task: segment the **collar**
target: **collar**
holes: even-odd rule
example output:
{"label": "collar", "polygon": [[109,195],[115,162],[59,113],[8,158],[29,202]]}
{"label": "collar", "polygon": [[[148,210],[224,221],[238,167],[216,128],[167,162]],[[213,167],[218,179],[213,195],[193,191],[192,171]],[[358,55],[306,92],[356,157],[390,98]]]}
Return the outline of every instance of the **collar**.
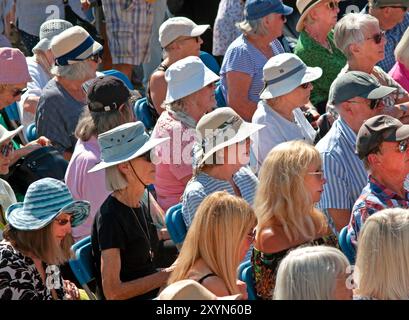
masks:
{"label": "collar", "polygon": [[341,117],[340,116],[338,120],[337,118],[338,125],[340,130],[347,140],[348,143],[354,148],[354,152],[356,153],[355,148],[356,150],[356,141],[357,135]]}
{"label": "collar", "polygon": [[408,191],[405,190],[405,194],[404,198],[402,198],[395,192],[389,189],[385,186],[380,183],[376,178],[371,175],[370,174],[368,178],[369,182],[371,191],[377,196],[382,199],[389,200],[391,199],[408,201],[409,199],[409,195]]}

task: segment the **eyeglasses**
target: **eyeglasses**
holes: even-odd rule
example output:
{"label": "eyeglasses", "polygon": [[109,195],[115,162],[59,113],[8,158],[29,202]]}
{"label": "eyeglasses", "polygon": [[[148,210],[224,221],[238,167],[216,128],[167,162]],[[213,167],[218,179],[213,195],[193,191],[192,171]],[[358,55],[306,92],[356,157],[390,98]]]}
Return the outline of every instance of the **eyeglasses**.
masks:
{"label": "eyeglasses", "polygon": [[380,44],[383,38],[384,36],[385,38],[385,31],[381,31],[381,32],[372,36],[373,37],[366,38],[366,40],[368,40],[372,39],[376,44]]}
{"label": "eyeglasses", "polygon": [[307,172],[308,175],[315,175],[322,180],[324,177],[324,172],[322,171],[317,171],[313,172]]}
{"label": "eyeglasses", "polygon": [[327,7],[331,10],[335,10],[339,8],[339,6],[338,2],[332,1],[331,1],[327,3]]}
{"label": "eyeglasses", "polygon": [[14,90],[13,94],[11,95],[14,97],[16,97],[23,94],[29,89],[26,88],[22,88],[24,89],[18,89]]}
{"label": "eyeglasses", "polygon": [[[379,105],[382,100],[383,99],[371,99],[369,104],[368,107],[372,110],[376,109]],[[345,101],[348,103],[358,104],[360,105],[364,104],[364,100],[363,102],[356,101],[350,100],[352,101]]]}
{"label": "eyeglasses", "polygon": [[61,226],[65,226],[69,221],[72,226],[74,219],[73,215],[72,217],[71,215],[70,219],[60,218],[55,218],[54,221],[55,221]]}
{"label": "eyeglasses", "polygon": [[256,235],[256,229],[254,228],[255,229],[251,229],[253,230],[249,232],[246,236],[250,243],[253,243],[255,239]]}
{"label": "eyeglasses", "polygon": [[402,153],[406,152],[408,147],[408,140],[402,140],[404,141],[400,141],[399,144],[399,151]]}
{"label": "eyeglasses", "polygon": [[189,37],[185,38],[177,39],[177,41],[182,41],[180,42],[190,40],[192,39],[195,39],[196,43],[199,43],[200,36],[197,36],[193,37]]}
{"label": "eyeglasses", "polygon": [[148,162],[152,162],[151,157],[151,152],[149,151],[145,153],[140,156],[142,158],[146,161]]}
{"label": "eyeglasses", "polygon": [[406,12],[408,9],[408,7],[404,6],[387,6],[390,8],[399,8],[403,11]]}
{"label": "eyeglasses", "polygon": [[94,54],[89,58],[89,59],[94,62],[96,63],[100,63],[99,62],[101,58],[101,55],[98,53]]}
{"label": "eyeglasses", "polygon": [[281,20],[285,22],[287,21],[286,16],[282,14],[281,15]]}
{"label": "eyeglasses", "polygon": [[309,82],[302,84],[299,86],[304,89],[308,89],[310,87],[311,83]]}
{"label": "eyeglasses", "polygon": [[14,148],[12,142],[10,142],[1,146],[0,147],[0,151],[3,157],[8,157],[11,152]]}

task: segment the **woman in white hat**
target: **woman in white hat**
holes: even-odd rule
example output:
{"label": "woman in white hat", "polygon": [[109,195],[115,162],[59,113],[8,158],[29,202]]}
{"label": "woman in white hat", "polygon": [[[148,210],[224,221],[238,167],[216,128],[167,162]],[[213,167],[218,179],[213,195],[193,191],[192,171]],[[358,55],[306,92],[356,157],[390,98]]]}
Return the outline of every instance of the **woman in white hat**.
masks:
{"label": "woman in white hat", "polygon": [[254,135],[252,150],[252,166],[258,171],[269,151],[275,146],[282,142],[294,140],[303,140],[313,145],[316,136],[316,132],[304,115],[300,107],[308,103],[313,86],[311,82],[321,77],[322,73],[322,69],[318,67],[312,68],[307,66],[300,58],[293,54],[288,53],[284,53],[271,58],[263,68],[264,88],[260,95],[261,99],[252,120],[253,123],[266,125],[258,133]]}
{"label": "woman in white hat", "polygon": [[38,300],[65,299],[76,300],[80,298],[80,292],[73,283],[62,279],[58,266],[67,262],[71,256],[71,247],[73,243],[71,235],[71,228],[80,225],[87,217],[89,213],[89,205],[88,201],[74,200],[67,187],[63,182],[52,178],[43,178],[29,185],[24,201],[11,205],[6,212],[7,225],[4,231],[4,239],[0,244],[0,259],[1,263],[0,270],[2,277],[0,284],[0,300]]}
{"label": "woman in white hat", "polygon": [[23,94],[19,103],[19,112],[22,125],[26,127],[35,120],[35,112],[41,95],[42,89],[52,77],[50,71],[54,63],[54,56],[51,50],[51,42],[54,37],[69,28],[73,26],[70,22],[60,19],[50,19],[52,20],[47,20],[41,25],[39,37],[40,41],[33,47],[33,57],[26,57],[29,72],[32,79],[32,81],[27,83],[27,91]]}
{"label": "woman in white hat", "polygon": [[147,206],[141,201],[146,187],[155,181],[155,167],[150,158],[151,150],[168,139],[149,139],[144,126],[141,122],[131,122],[119,126],[99,135],[98,140],[101,150],[101,162],[88,172],[93,172],[105,169],[106,188],[112,192],[102,205],[95,217],[91,237],[96,269],[96,276],[98,287],[102,290],[101,295],[107,299],[151,299],[157,296],[159,288],[165,284],[172,268],[163,269],[157,272],[157,259],[159,241],[155,225],[153,224],[149,209],[149,201]]}
{"label": "woman in white hat", "polygon": [[203,41],[200,36],[208,29],[210,28],[210,25],[197,25],[191,20],[185,17],[173,17],[163,22],[159,29],[159,41],[164,52],[164,59],[151,76],[148,83],[147,94],[146,94],[150,107],[154,108],[159,115],[164,111],[162,104],[165,101],[168,83],[167,83],[165,75],[166,70],[174,63],[179,60],[189,56],[199,56],[200,52],[200,48]]}
{"label": "woman in white hat", "polygon": [[166,72],[165,77],[168,84],[165,102],[166,109],[159,118],[152,133],[152,137],[157,138],[170,137],[170,140],[157,148],[159,161],[157,165],[155,188],[159,205],[165,210],[179,202],[187,183],[192,175],[192,164],[191,151],[195,136],[195,128],[197,123],[205,113],[209,112],[215,107],[214,84],[219,78],[216,74],[206,67],[202,61],[196,56],[190,56],[173,63]]}
{"label": "woman in white hat", "polygon": [[311,93],[310,101],[317,109],[320,114],[326,113],[326,105],[330,86],[346,62],[346,58],[342,52],[335,46],[333,28],[337,21],[337,15],[339,11],[338,4],[340,0],[297,0],[296,5],[301,15],[296,26],[296,30],[300,33],[294,52],[297,55],[309,66],[314,67],[322,67],[324,76],[314,81],[314,88]]}
{"label": "woman in white hat", "polygon": [[193,148],[193,158],[194,175],[187,185],[183,195],[183,217],[187,228],[191,225],[197,209],[204,198],[214,192],[225,190],[230,194],[240,196],[252,206],[258,182],[259,181],[248,166],[250,149],[250,137],[264,126],[262,125],[249,123],[244,121],[234,110],[228,107],[223,107],[215,110],[207,114],[198,122],[196,130],[197,134],[197,140]]}

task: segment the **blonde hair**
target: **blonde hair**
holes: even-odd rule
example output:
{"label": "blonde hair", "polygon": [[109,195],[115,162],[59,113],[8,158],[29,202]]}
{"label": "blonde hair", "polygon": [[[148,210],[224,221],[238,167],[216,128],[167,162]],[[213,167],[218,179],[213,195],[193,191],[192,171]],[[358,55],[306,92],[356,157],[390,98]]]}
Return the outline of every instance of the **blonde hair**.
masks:
{"label": "blonde hair", "polygon": [[313,200],[310,193],[307,189],[304,182],[304,178],[310,165],[321,165],[321,159],[318,150],[312,146],[302,141],[291,141],[282,143],[271,150],[262,164],[259,174],[259,178],[260,182],[255,197],[255,211],[258,219],[257,232],[274,222],[279,223],[283,227],[286,237],[291,241],[302,238],[314,240],[317,234],[328,226],[323,214],[314,208]]}
{"label": "blonde hair", "polygon": [[407,68],[409,68],[409,29],[406,29],[401,39],[397,45],[394,52],[396,60],[401,63]]}
{"label": "blonde hair", "polygon": [[276,285],[274,291],[274,300],[330,300],[334,299],[337,277],[346,273],[349,264],[348,260],[342,252],[336,248],[325,246],[310,246],[303,247],[290,251],[288,255],[281,261],[277,272]]}
{"label": "blonde hair", "polygon": [[256,225],[256,218],[252,209],[248,203],[241,198],[231,195],[224,191],[216,192],[205,198],[198,208],[180,252],[176,266],[169,279],[168,284],[184,279],[188,279],[189,272],[198,259],[203,259],[212,272],[223,280],[230,294],[236,294],[240,293],[237,283],[237,269],[241,261],[240,252],[242,242],[251,227]]}
{"label": "blonde hair", "polygon": [[26,231],[19,230],[13,227],[9,224],[6,225],[3,233],[3,237],[12,244],[15,249],[25,254],[32,254],[44,262],[51,265],[62,265],[70,259],[72,255],[71,247],[74,242],[71,234],[67,234],[63,239],[59,246],[52,234],[52,229],[53,221],[46,226],[38,230]]}
{"label": "blonde hair", "polygon": [[264,22],[266,18],[267,20],[267,16],[261,18],[253,20],[244,20],[235,24],[238,29],[245,35],[249,35],[251,36],[258,35],[262,36],[267,34],[268,32],[266,28]]}
{"label": "blonde hair", "polygon": [[396,299],[409,299],[409,278],[408,274],[409,266],[409,210],[395,208],[382,210],[374,214],[367,219],[360,233],[358,241],[358,246],[354,277],[359,288],[355,291],[358,295],[385,300]]}

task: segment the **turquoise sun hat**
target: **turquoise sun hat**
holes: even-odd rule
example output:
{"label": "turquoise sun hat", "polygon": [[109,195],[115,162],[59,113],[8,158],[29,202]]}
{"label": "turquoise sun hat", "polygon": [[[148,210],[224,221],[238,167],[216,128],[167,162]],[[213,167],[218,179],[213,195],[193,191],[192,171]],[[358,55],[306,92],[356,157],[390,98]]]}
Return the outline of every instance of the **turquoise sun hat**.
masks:
{"label": "turquoise sun hat", "polygon": [[88,201],[74,200],[67,186],[62,181],[52,178],[43,178],[31,184],[28,189],[23,202],[16,203],[10,206],[6,212],[6,220],[11,226],[19,230],[38,230],[46,226],[50,223],[60,214],[64,212],[72,214],[72,221],[71,226],[75,227],[83,223],[89,214],[90,208],[90,204]]}

